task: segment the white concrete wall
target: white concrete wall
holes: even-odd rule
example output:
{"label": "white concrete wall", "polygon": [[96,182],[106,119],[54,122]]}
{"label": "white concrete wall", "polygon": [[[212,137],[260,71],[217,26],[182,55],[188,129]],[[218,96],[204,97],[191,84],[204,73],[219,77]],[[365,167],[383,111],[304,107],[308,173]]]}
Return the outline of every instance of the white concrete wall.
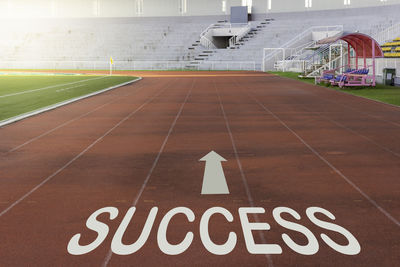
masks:
{"label": "white concrete wall", "polygon": [[[181,2],[185,0],[143,0],[143,14],[137,14],[135,7],[137,1],[142,0],[33,0],[0,0],[0,18],[19,17],[23,18],[34,17],[138,17],[143,16],[147,17],[162,16],[193,16],[220,15],[229,14],[231,6],[241,5],[242,0],[226,0],[226,13],[222,11],[222,2],[225,0],[187,0],[187,12],[182,14],[180,10]],[[344,0],[312,0],[312,8],[306,9],[304,0],[253,0],[252,14],[257,14],[306,11],[313,10],[325,10],[364,7],[400,4],[400,0],[387,0],[385,3],[380,0],[351,0],[351,6],[344,6]],[[268,1],[271,1],[272,10],[268,10]]]}

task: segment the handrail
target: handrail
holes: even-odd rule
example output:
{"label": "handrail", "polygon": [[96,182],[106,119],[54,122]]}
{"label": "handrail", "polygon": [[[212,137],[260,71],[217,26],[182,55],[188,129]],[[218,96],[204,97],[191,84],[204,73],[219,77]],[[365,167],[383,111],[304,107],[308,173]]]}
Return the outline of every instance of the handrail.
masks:
{"label": "handrail", "polygon": [[[312,75],[318,72],[319,72],[329,66],[330,66],[331,62],[334,62],[342,58],[342,57],[346,57],[347,56],[347,52],[342,55],[344,56],[339,56],[329,62],[325,63],[324,65],[317,69],[306,75],[306,77],[312,77]],[[343,66],[335,68],[336,69],[329,70],[332,71],[336,72],[336,71],[345,67],[347,66],[345,65],[343,65]]]}
{"label": "handrail", "polygon": [[342,32],[343,30],[343,25],[336,25],[332,26],[314,26],[309,28],[293,38],[281,46],[285,48],[290,46],[302,39],[309,34],[313,34],[311,33],[317,30],[315,29],[325,29],[326,32],[331,31],[332,31],[335,29],[340,29]]}
{"label": "handrail", "polygon": [[233,47],[235,45],[252,30],[251,29],[249,22],[244,29],[243,28],[242,32],[235,36],[232,36],[229,40],[229,47]]}
{"label": "handrail", "polygon": [[202,45],[207,49],[217,49],[217,48],[214,43],[205,36],[202,36],[200,39],[200,44]]}
{"label": "handrail", "polygon": [[377,33],[372,36],[374,36],[376,41],[381,45],[387,42],[392,40],[397,37],[400,37],[400,23],[398,23],[391,26],[383,31],[377,32]]}
{"label": "handrail", "polygon": [[200,35],[200,43],[205,47],[208,49],[218,49],[215,45],[207,36],[210,30],[214,29],[225,28],[229,28],[241,26],[246,26],[246,27],[240,34],[229,39],[229,46],[231,47],[233,46],[239,41],[251,30],[250,23],[216,23],[209,25]]}
{"label": "handrail", "polygon": [[[282,45],[283,46],[280,47],[285,49],[296,44],[298,42],[305,38],[307,36],[311,34],[319,29],[322,31],[327,31],[325,32],[337,30],[341,32],[343,32],[344,27],[342,26],[344,25],[334,25],[332,26],[314,26],[309,28],[296,36]],[[276,54],[280,52],[278,50],[273,52],[272,52],[267,55],[264,55],[263,60],[263,66],[265,66],[265,62],[271,60]],[[265,71],[264,68],[263,71]]]}
{"label": "handrail", "polygon": [[[291,60],[298,60],[303,54],[305,49],[311,45],[315,45],[317,43],[314,41],[310,41],[312,42],[308,42],[294,48],[287,48],[290,49],[290,54]],[[288,55],[287,55],[285,56],[290,56]]]}
{"label": "handrail", "polygon": [[219,28],[214,24],[210,24],[200,35],[200,44],[204,46],[207,49],[215,49],[217,48],[211,40],[206,36],[208,32],[212,29]]}
{"label": "handrail", "polygon": [[[325,45],[327,46],[322,46],[314,52],[312,56],[311,57],[313,60],[316,55],[323,55],[328,52],[329,52],[330,48],[330,45]],[[314,62],[310,59],[305,66],[307,68],[314,64]],[[328,63],[329,65],[329,62]]]}

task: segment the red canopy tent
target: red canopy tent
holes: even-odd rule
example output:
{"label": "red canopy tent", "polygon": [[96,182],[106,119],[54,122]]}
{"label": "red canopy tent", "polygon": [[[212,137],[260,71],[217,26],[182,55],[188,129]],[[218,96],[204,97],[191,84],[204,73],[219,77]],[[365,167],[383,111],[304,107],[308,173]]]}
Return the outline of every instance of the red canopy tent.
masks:
{"label": "red canopy tent", "polygon": [[364,68],[367,68],[367,58],[372,58],[373,84],[371,85],[375,86],[376,78],[376,66],[375,59],[385,56],[378,42],[371,37],[365,34],[359,33],[348,33],[344,32],[342,34],[320,40],[317,44],[331,44],[341,40],[345,41],[348,45],[348,65],[350,68],[351,62],[351,48],[354,52],[355,64],[355,68],[358,69],[359,67],[359,59],[363,59]]}

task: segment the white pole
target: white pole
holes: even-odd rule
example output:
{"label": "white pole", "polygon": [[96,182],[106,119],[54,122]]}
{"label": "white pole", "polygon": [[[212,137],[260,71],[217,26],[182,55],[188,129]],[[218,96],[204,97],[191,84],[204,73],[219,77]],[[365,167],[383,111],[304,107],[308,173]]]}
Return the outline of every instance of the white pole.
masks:
{"label": "white pole", "polygon": [[110,60],[110,74],[108,75],[112,76],[112,64]]}
{"label": "white pole", "polygon": [[264,48],[263,50],[263,58],[262,67],[262,71],[265,72],[265,52],[266,52]]}

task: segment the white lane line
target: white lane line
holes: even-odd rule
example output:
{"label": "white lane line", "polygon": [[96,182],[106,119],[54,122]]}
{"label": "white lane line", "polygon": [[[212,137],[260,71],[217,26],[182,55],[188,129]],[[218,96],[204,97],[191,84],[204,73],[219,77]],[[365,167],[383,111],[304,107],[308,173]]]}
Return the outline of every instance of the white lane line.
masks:
{"label": "white lane line", "polygon": [[[400,106],[388,103],[386,103],[382,101],[374,99],[371,99],[363,96],[351,94],[351,93],[343,91],[344,90],[337,90],[336,92],[352,96],[352,97],[359,98],[369,101],[374,102],[376,104],[381,104],[385,106],[392,107],[394,107],[396,111],[400,111]],[[332,90],[328,88],[323,86],[319,86],[322,88],[328,90]]]}
{"label": "white lane line", "polygon": [[[219,102],[221,109],[225,122],[227,130],[229,134],[232,145],[241,176],[243,184],[245,188],[246,193],[249,203],[251,207],[255,207],[253,198],[251,194],[247,180],[243,170],[236,146],[236,144],[233,136],[225,110],[218,90],[214,80],[214,85],[216,92],[218,96]],[[268,266],[272,267],[274,266],[273,261],[271,255],[267,254],[264,255],[267,259]],[[259,231],[258,231],[260,239],[261,239],[262,243],[267,244],[265,237],[263,232]],[[259,218],[257,214],[253,214],[253,218],[254,218],[256,222],[260,222]]]}
{"label": "white lane line", "polygon": [[[167,134],[153,163],[139,191],[131,205],[132,207],[136,206],[140,198],[143,193],[146,186],[158,162],[160,157],[163,152],[165,147],[172,132],[179,118],[188,99],[194,87],[195,81],[194,79],[191,86],[191,87],[186,95],[186,96],[174,120],[171,125]],[[106,267],[110,261],[112,257],[113,254],[111,249],[110,248],[103,262],[102,267]]]}
{"label": "white lane line", "polygon": [[94,146],[103,139],[114,130],[140,110],[158,96],[168,88],[168,86],[162,90],[152,97],[121,120],[110,129],[92,143],[72,159],[68,162],[62,167],[49,176],[20,198],[5,209],[0,213],[0,217],[4,215],[5,214],[38,189],[58,174],[60,173],[83,155]]}
{"label": "white lane line", "polygon": [[315,114],[321,118],[325,119],[342,128],[368,141],[372,143],[378,147],[392,154],[397,157],[400,157],[400,154],[378,143],[372,139],[348,127],[343,124],[332,119],[327,116],[322,114],[319,112],[313,111],[309,109],[303,107],[303,109],[314,114]]}
{"label": "white lane line", "polygon": [[[360,110],[351,106],[338,102],[333,101],[331,100],[327,100],[314,94],[316,96],[320,99],[326,102],[329,102],[338,105],[342,106],[350,110],[352,110],[365,115],[376,120],[382,121],[398,127],[400,127],[400,124],[396,122],[384,119],[377,115],[374,115],[370,113],[363,111]],[[349,95],[351,95],[350,93]]]}
{"label": "white lane line", "polygon": [[380,206],[370,197],[365,193],[355,184],[338,169],[320,154],[300,136],[276,115],[263,104],[252,95],[250,96],[253,100],[270,115],[280,122],[280,124],[288,130],[300,141],[313,153],[322,161],[332,169],[336,173],[341,177],[375,207],[397,226],[400,227],[400,222],[397,220],[388,212]]}
{"label": "white lane line", "polygon": [[140,86],[134,91],[130,93],[123,96],[116,96],[113,100],[98,107],[90,111],[70,120],[64,123],[59,125],[54,128],[47,131],[27,141],[22,144],[17,146],[5,153],[6,154],[14,152],[23,147],[47,135],[65,126],[91,114],[98,110],[102,109],[104,107],[113,103],[114,103],[122,98],[129,96],[134,93],[136,93],[143,89],[144,85],[143,85],[141,86]]}
{"label": "white lane line", "polygon": [[[384,119],[376,115],[371,114],[366,112],[342,103],[338,101],[327,100],[327,99],[320,96],[310,91],[306,91],[313,95],[319,99],[323,100],[321,101],[332,103],[336,105],[340,105],[350,110],[353,110],[359,113],[375,119],[375,120],[379,120],[390,124],[395,126],[400,127],[400,123],[395,122]],[[369,100],[373,102],[380,103],[380,101],[378,101],[360,96],[354,95],[343,91],[339,91],[333,90],[323,86],[313,85],[317,87],[317,89],[322,89],[320,88],[327,90],[332,93],[338,93],[338,94],[342,93],[349,96],[353,96],[354,98],[358,98],[366,100]],[[283,77],[280,78],[292,81],[296,81],[294,79]],[[400,108],[400,107],[394,105],[381,102],[383,104],[384,104],[395,107]],[[297,82],[303,83],[299,81],[298,80]]]}
{"label": "white lane line", "polygon": [[9,94],[5,95],[1,95],[0,98],[5,98],[7,97],[19,95],[29,93],[55,88],[67,85],[70,85],[85,82],[94,80],[101,79],[109,77],[110,76],[100,76],[102,77],[97,77],[83,80],[67,83],[55,85],[44,87],[36,89],[29,90],[16,93]]}

